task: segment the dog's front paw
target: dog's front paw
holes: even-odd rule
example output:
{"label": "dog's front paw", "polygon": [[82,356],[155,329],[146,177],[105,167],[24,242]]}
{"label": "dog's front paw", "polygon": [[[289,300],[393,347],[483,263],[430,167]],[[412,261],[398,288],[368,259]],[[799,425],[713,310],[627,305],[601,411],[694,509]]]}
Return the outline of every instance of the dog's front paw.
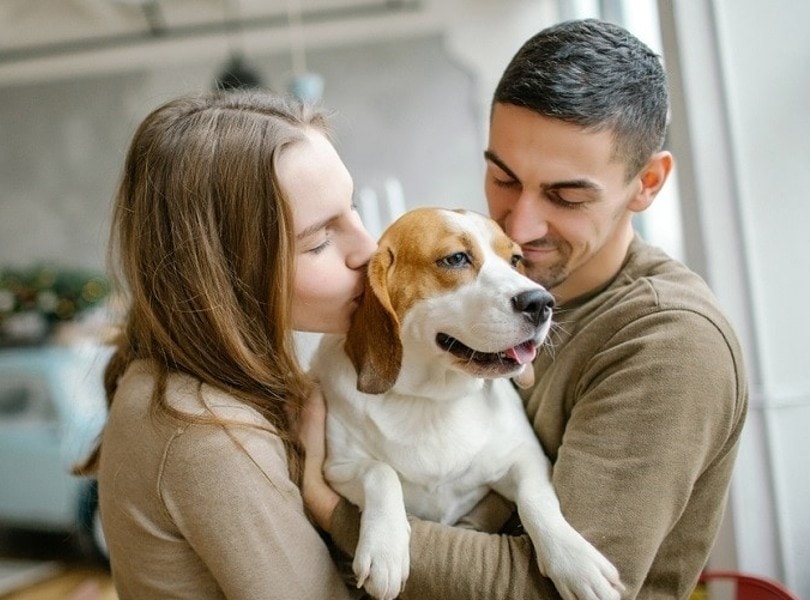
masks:
{"label": "dog's front paw", "polygon": [[355,553],[353,569],[357,579],[357,588],[363,587],[370,594],[380,600],[393,600],[401,593],[409,574],[410,562],[409,550],[410,532],[410,525],[404,516],[395,523],[387,522],[383,523],[377,520],[361,520],[360,538]]}
{"label": "dog's front paw", "polygon": [[552,580],[561,596],[566,600],[619,600],[624,589],[617,568],[575,530],[571,529],[565,533],[548,539],[544,549],[537,547],[538,566],[541,572]]}

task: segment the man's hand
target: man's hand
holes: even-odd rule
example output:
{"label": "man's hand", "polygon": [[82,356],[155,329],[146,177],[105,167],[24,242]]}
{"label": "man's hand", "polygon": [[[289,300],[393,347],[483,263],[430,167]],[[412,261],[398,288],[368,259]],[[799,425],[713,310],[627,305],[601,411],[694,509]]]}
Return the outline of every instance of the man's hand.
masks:
{"label": "man's hand", "polygon": [[314,522],[325,531],[329,531],[333,512],[339,501],[340,497],[326,482],[323,475],[323,467],[326,456],[325,430],[326,426],[326,406],[320,387],[315,386],[301,412],[298,431],[299,438],[305,449],[305,457],[302,487],[302,494],[306,510]]}

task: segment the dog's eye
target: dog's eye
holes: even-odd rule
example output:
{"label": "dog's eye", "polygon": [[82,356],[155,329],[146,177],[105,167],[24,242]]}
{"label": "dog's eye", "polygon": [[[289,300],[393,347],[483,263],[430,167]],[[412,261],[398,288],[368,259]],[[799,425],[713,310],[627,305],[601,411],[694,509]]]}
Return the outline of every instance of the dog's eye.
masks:
{"label": "dog's eye", "polygon": [[516,254],[511,256],[511,267],[516,268],[523,262],[523,258],[520,254]]}
{"label": "dog's eye", "polygon": [[469,265],[471,262],[469,255],[464,252],[458,252],[442,258],[437,261],[438,265],[448,268],[460,268]]}

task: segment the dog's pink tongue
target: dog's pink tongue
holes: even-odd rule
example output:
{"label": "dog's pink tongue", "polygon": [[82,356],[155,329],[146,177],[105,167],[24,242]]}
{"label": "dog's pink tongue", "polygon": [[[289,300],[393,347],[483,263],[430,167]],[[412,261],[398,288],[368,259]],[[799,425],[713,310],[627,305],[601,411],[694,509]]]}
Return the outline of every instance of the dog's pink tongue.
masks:
{"label": "dog's pink tongue", "polygon": [[514,360],[519,364],[527,364],[534,360],[537,353],[537,348],[532,342],[528,341],[505,351],[506,355]]}

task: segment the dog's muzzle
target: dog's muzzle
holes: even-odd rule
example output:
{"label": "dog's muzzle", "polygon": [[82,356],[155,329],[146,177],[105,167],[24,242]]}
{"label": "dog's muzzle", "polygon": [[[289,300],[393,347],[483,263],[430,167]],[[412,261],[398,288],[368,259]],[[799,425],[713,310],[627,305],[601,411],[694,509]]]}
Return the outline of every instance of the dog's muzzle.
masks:
{"label": "dog's muzzle", "polygon": [[552,310],[556,303],[550,293],[543,289],[534,289],[517,294],[511,300],[512,306],[516,312],[521,313],[527,318],[532,325],[538,326],[551,318]]}

